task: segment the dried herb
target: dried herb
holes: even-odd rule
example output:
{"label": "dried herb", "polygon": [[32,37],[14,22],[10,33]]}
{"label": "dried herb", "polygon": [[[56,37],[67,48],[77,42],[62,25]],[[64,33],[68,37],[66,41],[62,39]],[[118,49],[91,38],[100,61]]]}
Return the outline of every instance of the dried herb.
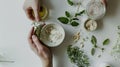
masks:
{"label": "dried herb", "polygon": [[69,45],[67,49],[67,53],[69,58],[72,64],[73,62],[75,64],[79,67],[89,67],[90,65],[88,56],[84,54],[84,52],[77,47],[72,47],[72,45]]}
{"label": "dried herb", "polygon": [[110,43],[110,39],[106,39],[103,41],[103,45],[108,45]]}

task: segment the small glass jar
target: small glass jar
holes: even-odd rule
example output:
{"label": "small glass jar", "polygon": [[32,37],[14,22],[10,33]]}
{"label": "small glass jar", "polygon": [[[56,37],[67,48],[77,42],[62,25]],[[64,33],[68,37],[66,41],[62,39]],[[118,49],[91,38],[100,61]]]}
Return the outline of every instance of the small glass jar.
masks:
{"label": "small glass jar", "polygon": [[106,5],[100,0],[92,0],[87,4],[86,9],[87,14],[90,19],[97,20],[103,18],[104,14],[105,16],[106,10]]}

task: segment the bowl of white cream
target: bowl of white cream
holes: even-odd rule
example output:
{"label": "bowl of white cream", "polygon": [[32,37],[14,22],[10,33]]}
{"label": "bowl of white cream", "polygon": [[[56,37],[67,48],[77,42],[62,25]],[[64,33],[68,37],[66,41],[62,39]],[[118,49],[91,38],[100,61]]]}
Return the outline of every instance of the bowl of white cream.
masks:
{"label": "bowl of white cream", "polygon": [[40,40],[46,45],[50,47],[55,47],[60,45],[63,41],[65,36],[65,32],[62,26],[61,26],[57,24],[48,24],[44,26],[41,30],[40,36]]}
{"label": "bowl of white cream", "polygon": [[106,10],[106,5],[102,2],[98,0],[96,1],[97,0],[92,0],[87,4],[86,11],[86,12],[89,18],[95,20],[97,20],[103,18],[104,14],[105,16]]}

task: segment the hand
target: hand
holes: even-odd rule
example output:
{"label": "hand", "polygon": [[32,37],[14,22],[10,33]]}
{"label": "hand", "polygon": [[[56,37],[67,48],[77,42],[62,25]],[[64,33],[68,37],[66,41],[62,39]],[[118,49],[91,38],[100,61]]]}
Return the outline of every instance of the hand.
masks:
{"label": "hand", "polygon": [[107,0],[101,0],[104,5],[105,3],[106,8],[107,6]]}
{"label": "hand", "polygon": [[42,59],[43,65],[45,67],[52,67],[52,54],[50,49],[42,44],[34,34],[34,28],[32,28],[29,34],[28,41],[32,50]]}
{"label": "hand", "polygon": [[39,13],[40,9],[40,0],[25,0],[23,8],[28,18],[33,21],[40,21]]}

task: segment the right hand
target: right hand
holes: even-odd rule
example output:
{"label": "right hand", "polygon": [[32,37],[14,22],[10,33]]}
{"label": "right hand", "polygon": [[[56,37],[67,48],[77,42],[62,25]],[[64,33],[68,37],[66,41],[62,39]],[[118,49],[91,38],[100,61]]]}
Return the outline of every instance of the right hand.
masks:
{"label": "right hand", "polygon": [[33,21],[38,21],[36,22],[40,21],[39,13],[40,9],[40,0],[25,0],[23,7],[24,10],[28,18]]}

